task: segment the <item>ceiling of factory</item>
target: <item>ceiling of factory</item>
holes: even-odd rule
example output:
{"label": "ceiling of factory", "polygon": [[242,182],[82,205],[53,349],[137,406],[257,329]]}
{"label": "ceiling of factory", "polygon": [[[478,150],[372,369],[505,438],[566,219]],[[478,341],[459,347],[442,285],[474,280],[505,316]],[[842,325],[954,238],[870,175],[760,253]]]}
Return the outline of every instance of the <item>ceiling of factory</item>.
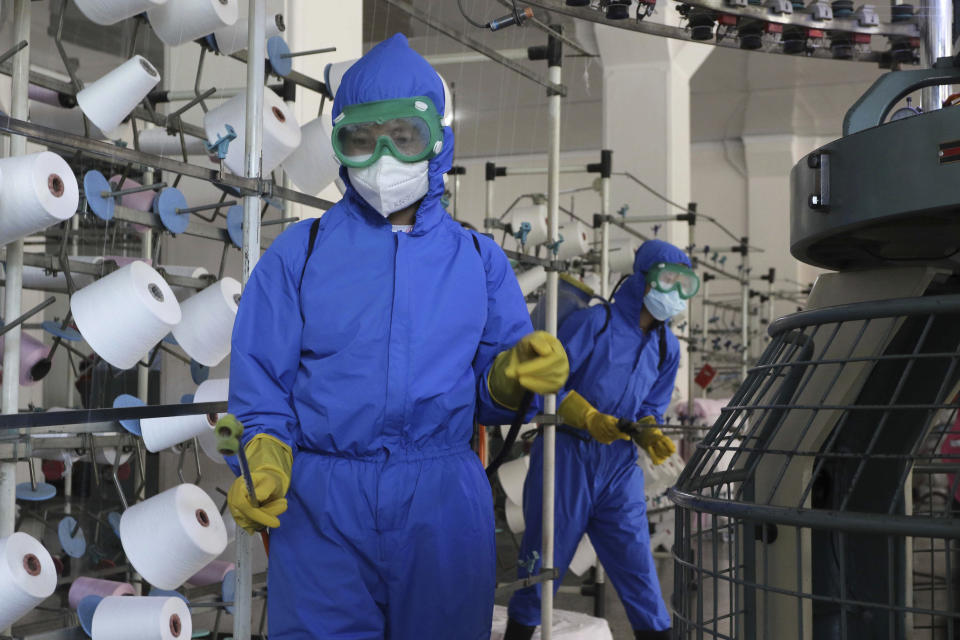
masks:
{"label": "ceiling of factory", "polygon": [[[871,64],[770,55],[716,47],[691,80],[691,141],[697,142],[775,133],[830,136],[839,134],[843,113],[882,71]],[[495,62],[482,60],[437,65],[438,70],[456,87],[458,152],[461,157],[492,156],[543,152],[546,138],[545,89]],[[563,150],[597,149],[602,133],[602,110],[603,76],[601,59],[578,56],[565,58],[564,81],[570,93],[563,103]],[[364,0],[364,39],[366,48],[396,32],[409,34],[412,45],[429,58],[442,54],[471,51],[466,46],[428,27],[382,0]],[[482,40],[489,47],[506,52],[544,43],[544,32],[530,26],[494,32],[476,30],[462,17],[455,1],[411,0],[412,4],[435,19]],[[508,12],[497,0],[463,0],[464,9],[476,20],[488,20]],[[584,43],[592,37],[592,26],[558,15],[538,14],[544,22],[563,24],[566,34]],[[542,76],[547,72],[543,62],[519,61]],[[749,98],[757,105],[751,110],[744,109]],[[636,33],[637,38],[652,37]]]}

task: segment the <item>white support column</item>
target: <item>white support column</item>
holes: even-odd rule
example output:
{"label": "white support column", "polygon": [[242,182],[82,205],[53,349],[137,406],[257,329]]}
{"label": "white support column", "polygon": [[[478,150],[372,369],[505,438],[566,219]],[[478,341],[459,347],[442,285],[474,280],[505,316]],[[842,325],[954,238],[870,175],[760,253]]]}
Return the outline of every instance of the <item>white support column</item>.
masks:
{"label": "white support column", "polygon": [[[542,570],[551,570],[554,566],[555,504],[555,483],[556,479],[555,448],[556,425],[546,424],[543,429],[542,564]],[[548,99],[549,135],[548,158],[548,199],[549,243],[554,246],[559,236],[559,208],[561,95],[551,95]],[[558,273],[554,270],[547,272],[546,307],[546,331],[555,336],[557,332],[558,292]],[[553,579],[542,583],[541,596],[541,639],[548,640],[552,639]],[[544,414],[551,415],[556,414],[556,394],[550,394],[544,397]],[[562,83],[562,67],[558,64],[549,67],[549,81],[556,84]]]}
{"label": "white support column", "polygon": [[[3,356],[2,409],[3,414],[16,414],[19,408],[19,383],[21,327],[17,326],[6,333]],[[4,318],[11,320],[21,315],[23,257],[24,245],[22,239],[6,244],[6,267],[4,291]],[[31,47],[27,46],[13,56],[11,115],[14,119],[27,120],[29,112],[28,83]],[[0,462],[0,537],[11,536],[15,528],[16,502],[16,462]],[[30,41],[31,0],[16,0],[14,7],[14,34],[11,42]],[[10,138],[10,157],[26,154],[26,137],[13,135]]]}
{"label": "white support column", "polygon": [[[245,177],[259,178],[261,174],[261,164],[263,129],[265,29],[265,0],[249,0],[249,20],[245,128]],[[250,640],[252,615],[252,552],[253,538],[241,529],[238,529],[236,541],[236,585],[234,603],[235,611],[234,615],[233,636],[234,640]],[[243,256],[242,279],[245,286],[260,256],[260,198],[256,195],[243,197]]]}

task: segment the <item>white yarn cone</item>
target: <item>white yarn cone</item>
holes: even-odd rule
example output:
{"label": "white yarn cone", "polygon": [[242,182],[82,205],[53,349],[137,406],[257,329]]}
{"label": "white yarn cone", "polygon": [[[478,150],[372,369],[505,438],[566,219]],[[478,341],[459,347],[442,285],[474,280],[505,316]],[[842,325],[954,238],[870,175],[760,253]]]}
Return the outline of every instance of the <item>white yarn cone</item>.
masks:
{"label": "white yarn cone", "polygon": [[333,150],[331,138],[333,126],[328,116],[322,115],[301,127],[301,142],[297,149],[283,162],[283,168],[294,184],[305,193],[317,194],[331,184],[338,177],[340,165]]}
{"label": "white yarn cone", "polygon": [[[300,128],[293,113],[278,95],[267,89],[264,93],[262,171],[265,176],[282,163],[299,145],[301,141]],[[242,176],[244,169],[245,125],[245,94],[239,94],[218,107],[207,112],[204,117],[204,127],[208,141],[212,144],[221,136],[227,135],[226,125],[231,125],[238,137],[230,143],[224,163],[235,174]]]}
{"label": "white yarn cone", "polygon": [[113,366],[122,369],[130,369],[181,320],[180,307],[170,287],[154,269],[145,263],[136,261],[77,291],[71,298],[70,305],[76,324],[81,334],[95,352]]}
{"label": "white yarn cone", "polygon": [[576,549],[573,557],[568,567],[570,571],[579,576],[583,576],[591,567],[595,566],[597,557],[594,549],[587,535],[583,535]]}
{"label": "white yarn cone", "polygon": [[525,529],[525,523],[522,506],[514,502],[508,498],[505,499],[505,515],[508,526],[511,532],[517,534],[522,533]]}
{"label": "white yarn cone", "polygon": [[330,97],[335,98],[344,74],[359,58],[356,58],[327,64],[324,69],[324,82]]}
{"label": "white yarn cone", "polygon": [[228,543],[233,543],[236,539],[237,531],[238,527],[228,507],[222,515],[227,537]]}
{"label": "white yarn cone", "polygon": [[126,596],[110,596],[103,599],[97,606],[93,616],[91,634],[92,640],[129,640],[135,638],[139,640],[188,640],[192,635],[192,620],[190,611],[186,602],[178,597]]}
{"label": "white yarn cone", "polygon": [[[140,423],[144,444],[150,452],[157,452],[198,436],[206,453],[209,446],[222,464],[223,459],[216,451],[216,440],[214,429],[220,414],[213,413],[181,416],[142,419]],[[213,379],[205,381],[199,385],[194,396],[194,403],[227,401],[228,379]],[[208,457],[214,457],[208,452]]]}
{"label": "white yarn cone", "polygon": [[119,527],[122,546],[133,567],[152,585],[161,589],[175,589],[222,553],[227,544],[227,535],[224,523],[214,502],[203,490],[193,484],[181,484],[132,506],[123,513]]}
{"label": "white yarn cone", "polygon": [[[438,73],[443,86],[444,100],[444,104],[441,123],[444,127],[451,126],[454,118],[454,112],[453,95],[446,80],[442,75]],[[439,109],[441,105],[434,105]]]}
{"label": "white yarn cone", "polygon": [[523,223],[529,223],[530,227],[524,246],[529,247],[534,247],[547,241],[549,237],[548,222],[548,214],[546,205],[534,205],[523,207],[517,207],[512,211],[510,220],[513,231],[517,233],[521,230]]}
{"label": "white yarn cone", "polygon": [[134,588],[130,583],[85,577],[78,577],[71,586],[68,593],[68,601],[71,608],[76,610],[81,600],[88,595],[97,595],[102,597],[115,596],[132,596],[136,595]]}
{"label": "white yarn cone", "polygon": [[[24,289],[35,289],[53,292],[66,292],[68,287],[63,271],[49,272],[41,267],[24,266],[22,280]],[[94,275],[74,273],[72,277],[75,287],[82,287],[94,282]],[[70,256],[70,262],[82,262],[94,264],[102,261],[102,256]]]}
{"label": "white yarn cone", "polygon": [[187,581],[191,586],[205,586],[213,584],[221,584],[223,580],[229,572],[235,569],[235,563],[224,560],[214,560]]}
{"label": "white yarn cone", "polygon": [[523,457],[515,459],[501,465],[497,472],[498,477],[503,488],[508,498],[518,505],[522,506],[523,500],[523,487],[529,466],[530,456],[523,456]]}
{"label": "white yarn cone", "polygon": [[143,440],[146,447],[149,451],[155,453],[200,435],[207,431],[212,432],[217,420],[210,416],[200,414],[181,416],[143,419],[140,421]]}
{"label": "white yarn cone", "polygon": [[[224,402],[228,400],[229,390],[229,378],[208,379],[198,386],[194,396],[194,403],[219,402]],[[217,438],[213,428],[221,414],[210,414],[208,423],[213,423],[211,427],[199,433],[197,437],[201,447],[207,457],[212,461],[218,464],[226,464],[225,459],[219,452],[217,448]]]}
{"label": "white yarn cone", "polygon": [[537,265],[521,273],[516,276],[521,289],[522,294],[526,297],[532,293],[546,282],[546,272],[544,267]]}
{"label": "white yarn cone", "polygon": [[77,94],[77,103],[85,115],[101,130],[108,133],[117,128],[130,113],[160,81],[160,74],[150,62],[141,56],[137,55],[131,58],[96,81],[88,85]]}
{"label": "white yarn cone", "polygon": [[233,25],[239,17],[238,0],[168,0],[165,4],[151,9],[147,13],[149,22],[157,36],[167,45],[174,46],[203,37],[220,28]]}
{"label": "white yarn cone", "polygon": [[99,25],[110,25],[131,17],[157,6],[164,4],[168,0],[74,0],[77,6],[87,19]]}
{"label": "white yarn cone", "polygon": [[[219,28],[214,31],[214,35],[219,52],[224,55],[230,55],[248,47],[249,20],[244,17],[238,19],[233,25]],[[266,15],[265,23],[265,40],[281,34],[285,29],[283,14],[278,13]]]}
{"label": "white yarn cone", "polygon": [[633,272],[633,265],[636,252],[639,247],[639,243],[635,240],[631,238],[617,238],[610,241],[610,271],[628,274]]}
{"label": "white yarn cone", "polygon": [[55,153],[45,151],[38,153],[0,159],[0,181],[2,192],[0,199],[0,246],[39,231],[70,218],[76,212],[79,199],[79,189],[73,172],[64,160]]}
{"label": "white yarn cone", "polygon": [[47,550],[34,538],[24,533],[17,532],[6,538],[0,539],[0,628],[6,629],[38,605],[53,593],[56,587],[57,577],[53,561]]}
{"label": "white yarn cone", "polygon": [[585,225],[578,221],[571,221],[559,227],[559,232],[563,238],[563,242],[559,243],[557,258],[560,260],[568,260],[586,255],[590,249],[590,243],[592,232]]}
{"label": "white yarn cone", "polygon": [[[199,278],[210,273],[206,268],[200,267],[181,265],[160,265],[160,267],[167,275],[195,278]],[[178,300],[183,300],[197,293],[197,290],[189,287],[174,286],[170,285]]]}
{"label": "white yarn cone", "polygon": [[[180,156],[182,152],[180,134],[170,134],[163,128],[154,128],[143,131],[139,135],[140,151],[156,155],[173,155]],[[188,155],[208,155],[203,139],[190,135],[184,134],[184,141]]]}
{"label": "white yarn cone", "polygon": [[240,284],[237,280],[227,277],[211,285],[182,303],[182,320],[173,330],[173,334],[178,343],[191,358],[208,367],[215,367],[230,353],[232,330],[237,311],[241,288]]}

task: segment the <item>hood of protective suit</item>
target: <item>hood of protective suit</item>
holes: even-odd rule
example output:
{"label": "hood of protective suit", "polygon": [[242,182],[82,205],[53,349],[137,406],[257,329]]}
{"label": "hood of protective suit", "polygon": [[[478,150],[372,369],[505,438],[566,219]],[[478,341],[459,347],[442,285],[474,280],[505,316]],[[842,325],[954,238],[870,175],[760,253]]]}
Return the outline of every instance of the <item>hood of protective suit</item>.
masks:
{"label": "hood of protective suit", "polygon": [[[438,74],[422,56],[409,47],[407,39],[403,34],[396,34],[377,45],[350,67],[343,77],[334,101],[332,118],[336,120],[345,106],[384,100],[425,96],[432,100],[440,114],[445,110],[443,83]],[[417,212],[413,235],[424,233],[438,224],[446,213],[439,201],[444,191],[443,176],[452,166],[454,142],[452,128],[443,127],[443,151],[429,161],[429,190]],[[390,223],[360,196],[351,183],[346,168],[341,166],[340,176],[346,186],[345,198],[384,225]]]}
{"label": "hood of protective suit", "polygon": [[639,320],[646,288],[646,273],[653,266],[660,263],[676,263],[692,267],[690,259],[682,250],[665,241],[653,239],[643,243],[637,251],[634,262],[634,272],[622,285],[615,294],[613,306],[634,322]]}

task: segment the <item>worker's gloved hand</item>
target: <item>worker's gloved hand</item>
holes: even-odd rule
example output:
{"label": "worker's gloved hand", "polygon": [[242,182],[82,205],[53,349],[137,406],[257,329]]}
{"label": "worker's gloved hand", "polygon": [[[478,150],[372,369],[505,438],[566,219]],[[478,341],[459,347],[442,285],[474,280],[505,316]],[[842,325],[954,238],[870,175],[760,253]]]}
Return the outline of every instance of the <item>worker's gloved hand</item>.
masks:
{"label": "worker's gloved hand", "polygon": [[570,391],[565,397],[558,410],[558,414],[564,424],[587,430],[593,438],[604,444],[610,444],[618,439],[630,440],[630,436],[619,430],[617,418],[600,412],[595,408],[584,398],[575,391]]}
{"label": "worker's gloved hand", "polygon": [[569,365],[566,353],[559,340],[545,331],[537,331],[523,337],[515,346],[499,354],[491,367],[487,382],[489,391],[493,400],[502,406],[514,410],[518,409],[525,391],[541,394],[554,393],[563,387],[569,374]]}
{"label": "worker's gloved hand", "polygon": [[250,499],[243,477],[238,477],[232,485],[228,493],[228,505],[237,524],[245,530],[252,533],[266,527],[275,528],[281,526],[277,516],[287,510],[287,501],[285,495],[289,487],[292,468],[292,453],[289,446],[270,435],[258,434],[246,445],[245,450],[257,499],[261,507],[254,507]]}
{"label": "worker's gloved hand", "polygon": [[647,453],[654,465],[660,465],[676,452],[676,447],[672,440],[659,429],[655,418],[651,416],[647,416],[632,424],[633,439],[639,447]]}

